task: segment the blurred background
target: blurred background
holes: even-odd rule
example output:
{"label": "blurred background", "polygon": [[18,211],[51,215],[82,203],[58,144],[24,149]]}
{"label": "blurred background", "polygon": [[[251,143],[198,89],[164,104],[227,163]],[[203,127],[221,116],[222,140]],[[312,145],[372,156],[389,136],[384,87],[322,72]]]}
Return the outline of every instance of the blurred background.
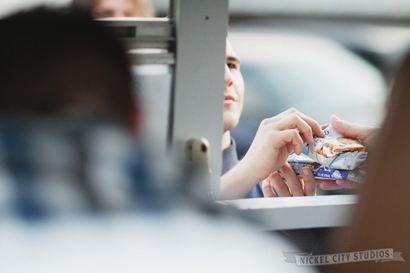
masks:
{"label": "blurred background", "polygon": [[[330,115],[335,114],[346,120],[377,126],[381,121],[383,116],[385,100],[394,73],[410,44],[410,30],[406,24],[410,21],[410,2],[405,0],[388,1],[384,0],[341,1],[333,0],[301,0],[283,1],[261,0],[230,0],[230,21],[229,36],[242,61],[241,67],[246,86],[245,105],[239,126],[232,131],[236,140],[240,157],[246,153],[261,120],[281,112],[293,106],[324,124],[328,122]],[[154,0],[158,15],[163,16],[167,14],[168,1]]]}
{"label": "blurred background", "polygon": [[[262,0],[231,0],[229,36],[233,46],[238,52],[242,61],[242,71],[246,84],[246,94],[244,110],[239,126],[233,131],[240,157],[246,152],[261,120],[281,112],[290,107],[295,107],[325,124],[333,113],[346,120],[378,126],[383,117],[385,101],[395,72],[410,44],[410,2],[406,0],[343,0],[290,0],[284,1]],[[34,233],[32,244],[25,245],[26,234],[18,222],[0,226],[9,246],[15,244],[15,248],[3,248],[0,252],[10,266],[19,265],[19,253],[30,259],[44,262],[46,268],[48,260],[53,260],[56,247],[63,249],[68,245],[71,250],[78,248],[74,243],[81,241],[84,246],[89,246],[84,250],[87,255],[92,254],[109,258],[116,257],[128,245],[140,246],[141,253],[148,253],[153,239],[160,240],[166,247],[177,245],[186,246],[180,242],[190,241],[190,247],[180,248],[185,251],[196,248],[199,252],[197,257],[204,257],[214,250],[213,246],[219,244],[223,238],[227,238],[226,246],[241,238],[241,234],[232,233],[233,228],[219,225],[203,235],[205,223],[215,223],[208,219],[197,218],[184,211],[173,219],[162,212],[142,214],[137,222],[129,223],[126,216],[118,227],[103,221],[102,233],[61,224],[62,233],[57,236],[40,226],[35,226],[46,238]],[[166,87],[171,80],[171,69],[144,67],[133,72],[147,76],[142,84],[151,86],[155,90],[164,90],[163,94],[154,93],[154,100],[146,92],[141,96],[148,104],[158,106],[147,109],[150,129],[165,137],[169,96]],[[69,4],[70,0],[0,0],[0,16],[42,3],[56,6]],[[313,251],[322,248],[325,231],[319,230],[311,235],[293,233],[290,237],[299,247]],[[169,0],[153,0],[156,16],[168,16]],[[105,167],[115,165],[107,159],[100,170],[101,176],[112,178],[106,183],[119,180],[115,171]],[[121,232],[125,235],[116,242],[95,243],[93,238],[87,242],[84,238],[90,235],[114,238]],[[52,242],[41,256],[33,255],[45,241]],[[198,246],[204,238],[215,238],[204,251]],[[145,237],[144,232],[139,231],[143,236],[135,238],[135,227],[151,232]],[[219,258],[236,251],[214,252],[215,257]],[[10,195],[7,188],[0,188],[0,198]],[[282,260],[282,253],[257,260],[264,261],[275,257]],[[121,151],[130,150],[126,145],[113,147]],[[133,254],[129,251],[122,258],[133,260]],[[69,238],[59,244],[54,244],[56,238]],[[167,241],[174,237],[176,232],[181,240]],[[262,243],[255,241],[255,249],[260,249]],[[159,179],[163,188],[168,179]],[[168,195],[172,185],[164,189]],[[83,257],[83,252],[71,251]],[[164,223],[172,227],[162,229]],[[165,253],[176,251],[171,247]],[[204,207],[211,214],[216,212]],[[73,204],[72,199],[67,198],[69,204]],[[138,238],[144,238],[144,246]],[[158,257],[153,255],[148,262]],[[23,264],[21,273],[27,268]],[[56,264],[66,257],[60,257]],[[125,231],[122,226],[130,226]],[[110,159],[107,155],[100,158]],[[219,260],[223,265],[226,260]]]}
{"label": "blurred background", "polygon": [[[410,44],[410,30],[406,25],[410,20],[410,2],[406,0],[365,0],[359,1],[313,0],[274,1],[270,0],[230,0],[230,21],[229,36],[234,47],[242,59],[242,71],[246,85],[246,93],[244,111],[238,127],[233,130],[233,134],[236,139],[240,158],[247,150],[261,120],[281,112],[292,106],[316,119],[323,124],[327,123],[330,115],[335,114],[346,120],[377,126],[382,119],[385,100],[393,74]],[[47,3],[51,5],[65,5],[70,0],[2,0],[0,4],[0,16],[19,9],[41,3]],[[156,16],[167,16],[170,0],[152,0]],[[167,107],[159,114],[151,114],[156,121],[151,123],[159,133],[163,133],[165,120],[163,116],[168,113]],[[167,71],[165,76],[170,77]]]}

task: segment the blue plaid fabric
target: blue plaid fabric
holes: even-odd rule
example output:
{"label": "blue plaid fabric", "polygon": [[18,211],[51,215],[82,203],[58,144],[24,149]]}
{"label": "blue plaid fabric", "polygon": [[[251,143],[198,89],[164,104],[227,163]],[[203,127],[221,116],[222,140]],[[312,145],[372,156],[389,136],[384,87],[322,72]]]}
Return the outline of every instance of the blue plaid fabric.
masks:
{"label": "blue plaid fabric", "polygon": [[121,211],[127,211],[139,208],[147,209],[152,208],[157,209],[165,205],[168,194],[161,184],[160,172],[158,165],[153,165],[153,159],[146,150],[144,145],[139,144],[124,130],[111,124],[104,124],[90,121],[78,122],[67,119],[58,119],[9,118],[0,120],[0,215],[9,214],[16,215],[25,219],[39,219],[55,215],[64,215],[94,212]]}

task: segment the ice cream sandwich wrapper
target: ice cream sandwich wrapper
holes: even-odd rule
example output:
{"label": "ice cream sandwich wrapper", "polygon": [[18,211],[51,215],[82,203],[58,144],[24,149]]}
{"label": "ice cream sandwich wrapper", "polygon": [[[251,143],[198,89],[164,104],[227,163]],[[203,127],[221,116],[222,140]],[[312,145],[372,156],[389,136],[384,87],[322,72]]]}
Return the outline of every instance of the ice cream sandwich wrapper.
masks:
{"label": "ice cream sandwich wrapper", "polygon": [[354,182],[360,182],[365,174],[365,172],[359,168],[352,170],[348,170],[329,168],[321,165],[305,155],[301,154],[302,155],[291,154],[288,159],[288,161],[291,166],[296,174],[300,176],[302,171],[302,168],[306,167],[310,168],[314,177],[319,180],[348,180]]}
{"label": "ice cream sandwich wrapper", "polygon": [[344,137],[336,131],[330,126],[324,129],[325,136],[324,138],[316,137],[314,139],[314,144],[305,146],[302,152],[315,162],[326,168],[336,170],[354,170],[360,166],[367,159],[367,153],[364,146],[357,140],[349,139]]}

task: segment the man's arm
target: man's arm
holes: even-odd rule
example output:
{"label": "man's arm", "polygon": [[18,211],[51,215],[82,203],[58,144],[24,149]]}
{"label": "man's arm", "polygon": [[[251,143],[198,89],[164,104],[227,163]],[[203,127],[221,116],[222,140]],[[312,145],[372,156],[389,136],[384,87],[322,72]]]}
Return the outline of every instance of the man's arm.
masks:
{"label": "man's arm", "polygon": [[247,169],[248,167],[246,163],[245,164],[241,161],[221,177],[220,191],[219,198],[225,200],[243,198],[258,182],[257,178],[253,175],[251,171]]}
{"label": "man's arm", "polygon": [[[302,171],[301,177],[299,177],[293,172],[288,164],[286,164],[281,168],[280,172],[276,172],[270,175],[270,177],[263,183],[262,190],[265,197],[274,197],[310,195],[314,195],[317,183],[322,190],[335,190],[347,188],[348,189],[356,189],[359,185],[358,183],[344,180],[316,180],[309,168],[303,168]],[[377,131],[377,128],[346,122],[332,115],[331,120],[332,127],[334,128],[343,135],[351,138],[358,139],[367,147],[371,144]],[[298,184],[302,185],[303,193],[297,186]]]}
{"label": "man's arm", "polygon": [[220,199],[228,199],[243,198],[257,183],[265,179],[274,172],[280,170],[285,163],[289,154],[293,152],[300,154],[304,143],[312,144],[314,135],[323,136],[323,132],[319,125],[316,121],[295,109],[290,109],[274,117],[262,121],[259,127],[255,137],[248,151],[242,160],[232,169],[222,176],[220,188]]}

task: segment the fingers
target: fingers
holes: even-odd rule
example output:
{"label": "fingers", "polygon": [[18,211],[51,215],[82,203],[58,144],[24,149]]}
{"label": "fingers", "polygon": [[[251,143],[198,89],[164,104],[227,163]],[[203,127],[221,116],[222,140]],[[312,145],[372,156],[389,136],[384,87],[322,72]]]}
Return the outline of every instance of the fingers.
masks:
{"label": "fingers", "polygon": [[293,151],[297,154],[301,154],[304,142],[300,135],[298,130],[296,129],[290,129],[288,130],[282,131],[278,133],[278,140],[281,140],[276,144],[279,145],[275,148],[281,148],[287,145],[288,154],[292,152]]}
{"label": "fingers", "polygon": [[300,133],[304,139],[306,143],[313,144],[313,136],[319,136],[323,137],[324,135],[323,131],[319,123],[310,117],[304,114],[293,108],[291,108],[274,117],[263,120],[261,124],[265,126],[270,126],[275,130],[298,129]]}
{"label": "fingers", "polygon": [[306,122],[307,122],[312,129],[313,133],[315,136],[324,137],[324,133],[319,123],[312,118],[301,112],[295,109],[291,108],[292,109]]}
{"label": "fingers", "polygon": [[276,195],[274,191],[273,192],[273,187],[270,178],[268,178],[261,182],[261,187],[264,197],[276,197]]}
{"label": "fingers", "polygon": [[274,187],[279,197],[287,197],[291,196],[288,186],[285,184],[281,176],[276,172],[275,172],[271,174],[269,178],[271,182],[271,186]]}
{"label": "fingers", "polygon": [[[278,197],[301,196],[311,196],[315,195],[316,191],[316,181],[312,173],[309,168],[302,168],[302,174],[303,180],[300,179],[295,173],[292,168],[289,164],[285,164],[280,170],[280,174],[277,172],[272,173],[262,184],[262,189],[265,197],[273,197],[280,196]],[[265,181],[270,181],[268,186]],[[286,184],[284,181],[285,178]]]}
{"label": "fingers", "polygon": [[342,187],[335,182],[337,181],[325,180],[324,181],[320,181],[319,185],[320,189],[325,190],[338,190],[344,188]]}
{"label": "fingers", "polygon": [[281,116],[290,115],[296,115],[300,117],[303,120],[311,127],[313,134],[317,136],[324,137],[324,133],[319,123],[312,118],[305,114],[301,112],[294,108],[291,108],[280,114]]}
{"label": "fingers", "polygon": [[344,180],[321,180],[319,183],[319,187],[323,190],[331,190],[350,189],[358,189],[360,186],[360,184],[355,182]]}
{"label": "fingers", "polygon": [[333,115],[331,117],[331,124],[333,128],[341,134],[347,137],[350,137],[359,138],[360,132],[361,131],[357,129],[355,125],[346,121],[344,121],[338,118],[337,116]]}
{"label": "fingers", "polygon": [[302,175],[304,187],[304,194],[307,196],[312,196],[316,194],[316,181],[310,168],[306,167],[304,168],[302,168]]}
{"label": "fingers", "polygon": [[279,130],[294,129],[298,129],[299,133],[303,136],[304,141],[308,143],[309,144],[313,144],[313,136],[312,129],[307,122],[302,119],[301,117],[296,114],[292,114],[292,115],[283,116],[277,123],[271,125],[276,129]]}
{"label": "fingers", "polygon": [[369,142],[369,137],[377,130],[374,128],[370,127],[356,124],[344,121],[338,118],[338,117],[334,115],[332,116],[331,117],[331,124],[333,128],[341,134],[347,137],[354,138],[361,140],[365,142]]}
{"label": "fingers", "polygon": [[291,166],[287,163],[283,165],[280,171],[281,175],[286,181],[286,183],[289,188],[292,195],[293,196],[304,196],[303,188],[302,185],[301,181],[297,175],[296,175]]}
{"label": "fingers", "polygon": [[343,188],[350,189],[355,189],[359,188],[360,184],[355,182],[344,180],[336,180],[336,184],[341,187]]}

